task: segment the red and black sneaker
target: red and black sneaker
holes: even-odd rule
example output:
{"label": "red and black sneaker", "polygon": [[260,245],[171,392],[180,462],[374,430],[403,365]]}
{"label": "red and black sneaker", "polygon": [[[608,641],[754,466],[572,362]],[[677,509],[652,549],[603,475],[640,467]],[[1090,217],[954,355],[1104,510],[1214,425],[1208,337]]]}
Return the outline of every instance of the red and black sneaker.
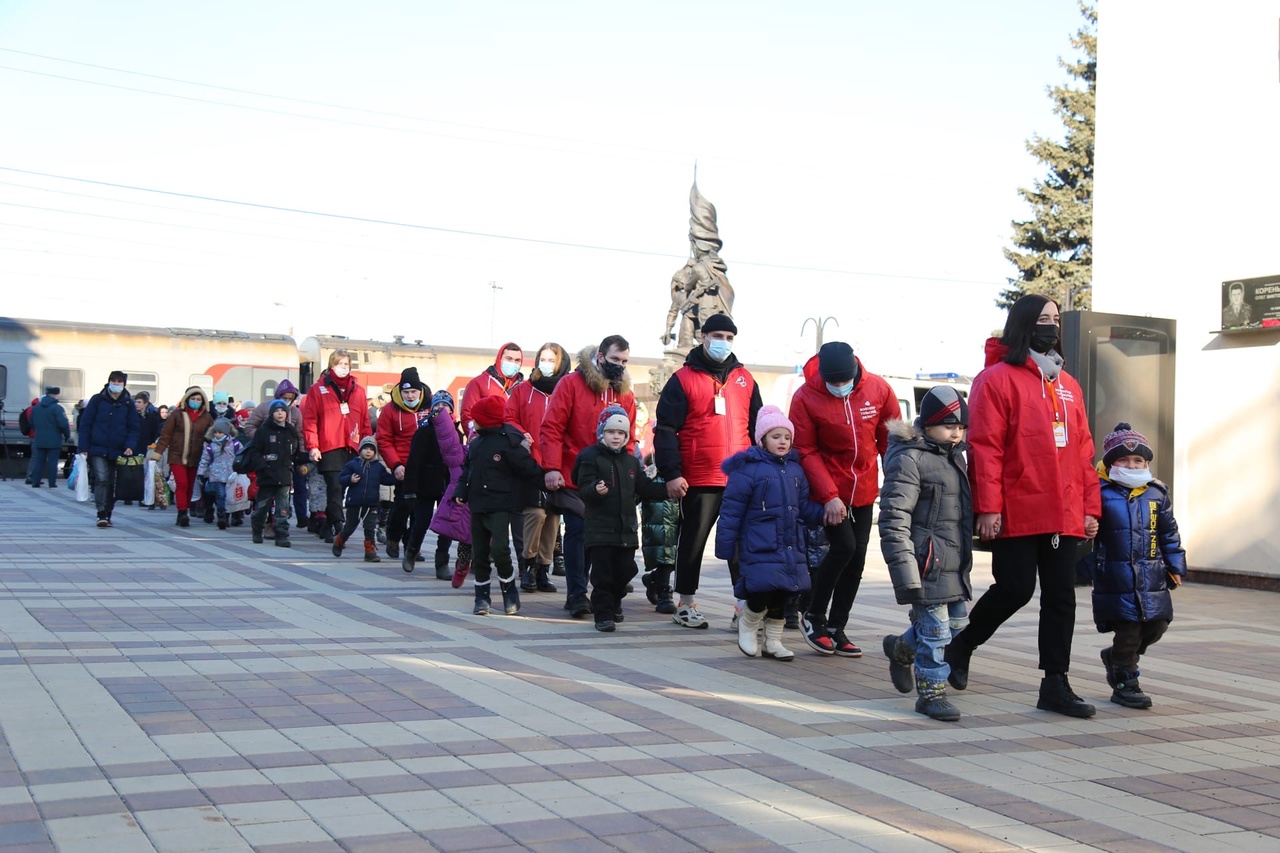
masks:
{"label": "red and black sneaker", "polygon": [[829,630],[829,636],[833,644],[833,650],[835,655],[852,658],[860,658],[863,654],[862,650],[855,644],[849,640],[842,629]]}
{"label": "red and black sneaker", "polygon": [[820,654],[831,655],[836,653],[836,646],[827,629],[825,617],[817,616],[806,613],[801,616],[800,624],[803,637],[807,645]]}

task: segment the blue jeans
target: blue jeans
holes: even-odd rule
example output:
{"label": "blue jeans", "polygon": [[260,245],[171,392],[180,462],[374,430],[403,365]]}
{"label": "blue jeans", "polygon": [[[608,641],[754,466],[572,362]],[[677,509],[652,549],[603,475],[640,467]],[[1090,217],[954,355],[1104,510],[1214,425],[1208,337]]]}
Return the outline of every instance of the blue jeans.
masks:
{"label": "blue jeans", "polygon": [[950,672],[950,668],[943,658],[945,648],[951,640],[968,622],[967,602],[957,601],[933,606],[912,605],[911,616],[912,625],[901,637],[902,643],[915,650],[914,667],[917,681],[945,682]]}
{"label": "blue jeans", "polygon": [[60,452],[60,447],[52,448],[36,448],[33,453],[29,480],[33,485],[38,485],[47,477],[50,488],[57,488],[57,470]]}
{"label": "blue jeans", "polygon": [[221,482],[214,482],[210,481],[205,483],[204,494],[212,496],[216,510],[219,515],[226,515],[226,484]]}

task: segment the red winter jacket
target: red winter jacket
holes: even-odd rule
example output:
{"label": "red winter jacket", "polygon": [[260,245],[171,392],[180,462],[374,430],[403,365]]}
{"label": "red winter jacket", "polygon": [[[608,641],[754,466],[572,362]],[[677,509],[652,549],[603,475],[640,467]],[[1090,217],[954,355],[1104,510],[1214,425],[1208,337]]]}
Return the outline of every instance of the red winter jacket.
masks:
{"label": "red winter jacket", "polygon": [[417,409],[408,409],[404,403],[401,388],[397,385],[391,390],[391,401],[381,409],[376,426],[376,437],[378,444],[378,450],[388,470],[393,473],[398,466],[407,464],[411,443],[419,425],[419,417],[425,418],[430,413],[430,397],[424,394],[420,397]]}
{"label": "red winter jacket", "polygon": [[[600,413],[609,405],[617,404],[623,407],[630,422],[634,425],[636,411],[634,395],[630,388],[630,377],[625,373],[616,391],[606,379],[595,362],[596,346],[590,346],[579,352],[577,369],[559,381],[550,399],[539,438],[540,465],[547,471],[559,471],[570,488],[576,488],[571,476],[578,454],[598,441],[596,433]],[[629,453],[634,451],[634,429],[625,449]]]}
{"label": "red winter jacket", "polygon": [[544,418],[548,407],[551,395],[537,389],[530,380],[522,383],[511,392],[506,404],[504,419],[506,423],[513,424],[530,436],[531,443],[530,452],[536,462],[542,464],[539,442]]}
{"label": "red winter jacket", "polygon": [[519,373],[509,379],[505,378],[501,371],[503,353],[509,349],[521,350],[515,343],[507,342],[498,349],[493,365],[467,383],[462,394],[460,422],[465,429],[469,429],[468,425],[472,420],[472,409],[482,398],[490,396],[509,396],[513,388],[523,382],[523,376]]}
{"label": "red winter jacket", "polygon": [[329,384],[329,371],[325,370],[306,395],[301,406],[305,446],[307,450],[319,449],[322,453],[345,448],[357,453],[361,439],[372,434],[365,388],[352,380],[352,390],[347,398],[348,412],[345,416],[341,410],[341,402],[335,386]]}
{"label": "red winter jacket", "polygon": [[888,445],[888,422],[902,418],[896,395],[885,380],[866,371],[858,359],[859,378],[849,397],[839,398],[829,392],[818,370],[818,358],[815,354],[804,367],[805,383],[793,395],[789,415],[794,427],[794,442],[810,485],[811,499],[823,504],[838,496],[849,508],[873,505],[879,491],[877,457],[883,457]]}
{"label": "red winter jacket", "polygon": [[[1013,366],[1002,361],[1009,350],[994,337],[986,343],[986,367],[974,380],[970,394],[969,469],[975,513],[1001,513],[1001,537],[1013,537],[1052,533],[1083,538],[1085,515],[1101,516],[1099,478],[1093,466],[1094,446],[1085,411],[1083,393],[1077,381],[1063,371],[1054,383],[1046,383],[1037,365],[1029,358],[1024,366]],[[1059,411],[1065,414],[1067,445],[1059,450],[1053,432],[1053,399],[1049,393],[1057,395]]]}
{"label": "red winter jacket", "polygon": [[[687,363],[672,375],[683,393],[685,404],[684,418],[676,430],[679,447],[680,473],[692,487],[724,487],[729,479],[721,466],[728,458],[752,445],[750,430],[754,415],[753,402],[757,396],[755,381],[745,367],[737,365],[725,377],[722,385],[711,374],[694,368]],[[724,412],[717,415],[715,405],[718,396],[723,399]],[[660,398],[658,416],[664,420],[668,413]]]}

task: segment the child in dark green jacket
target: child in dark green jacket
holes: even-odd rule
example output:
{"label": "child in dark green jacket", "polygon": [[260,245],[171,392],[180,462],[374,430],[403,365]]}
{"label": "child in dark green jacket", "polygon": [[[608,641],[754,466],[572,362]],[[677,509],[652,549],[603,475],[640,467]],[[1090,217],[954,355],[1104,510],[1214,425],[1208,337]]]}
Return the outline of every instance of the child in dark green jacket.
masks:
{"label": "child in dark green jacket", "polygon": [[626,594],[626,586],[638,573],[634,555],[639,545],[636,505],[639,500],[658,500],[666,497],[666,487],[649,479],[636,457],[625,451],[631,427],[624,409],[610,405],[601,414],[597,431],[598,443],[580,453],[576,460],[572,476],[585,506],[584,545],[590,566],[591,602],[597,631],[612,632],[623,617],[621,602]]}

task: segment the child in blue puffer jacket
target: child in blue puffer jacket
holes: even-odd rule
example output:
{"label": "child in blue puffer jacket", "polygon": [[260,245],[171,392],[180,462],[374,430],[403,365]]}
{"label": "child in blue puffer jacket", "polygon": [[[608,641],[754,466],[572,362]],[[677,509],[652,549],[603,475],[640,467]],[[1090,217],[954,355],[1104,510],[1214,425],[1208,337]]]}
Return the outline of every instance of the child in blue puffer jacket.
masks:
{"label": "child in blue puffer jacket", "polygon": [[341,556],[344,546],[354,532],[357,525],[364,523],[364,562],[379,562],[375,538],[381,486],[395,484],[394,476],[377,458],[377,443],[374,437],[366,436],[360,443],[358,456],[347,463],[340,472],[339,481],[345,490],[346,519],[342,530],[335,536],[332,552],[335,557]]}
{"label": "child in blue puffer jacket", "polygon": [[1100,632],[1114,631],[1113,644],[1100,652],[1109,684],[1113,687],[1112,702],[1126,707],[1144,709],[1152,706],[1152,701],[1139,686],[1138,658],[1165,633],[1173,615],[1170,588],[1179,586],[1186,571],[1186,561],[1166,484],[1153,478],[1149,467],[1154,454],[1146,438],[1126,423],[1119,423],[1103,442],[1104,457],[1097,467],[1101,480],[1102,509],[1093,566],[1093,606],[1095,622]]}
{"label": "child in blue puffer jacket", "polygon": [[717,526],[715,555],[725,561],[736,555],[740,566],[740,576],[734,587],[734,595],[747,602],[738,620],[738,644],[742,653],[753,658],[761,653],[758,633],[763,623],[765,639],[763,655],[781,661],[791,661],[795,654],[781,644],[787,598],[811,588],[806,556],[805,524],[821,524],[824,507],[809,500],[809,485],[792,444],[793,424],[777,406],[765,406],[757,413],[755,433],[756,445],[725,460],[721,467],[728,476]]}

